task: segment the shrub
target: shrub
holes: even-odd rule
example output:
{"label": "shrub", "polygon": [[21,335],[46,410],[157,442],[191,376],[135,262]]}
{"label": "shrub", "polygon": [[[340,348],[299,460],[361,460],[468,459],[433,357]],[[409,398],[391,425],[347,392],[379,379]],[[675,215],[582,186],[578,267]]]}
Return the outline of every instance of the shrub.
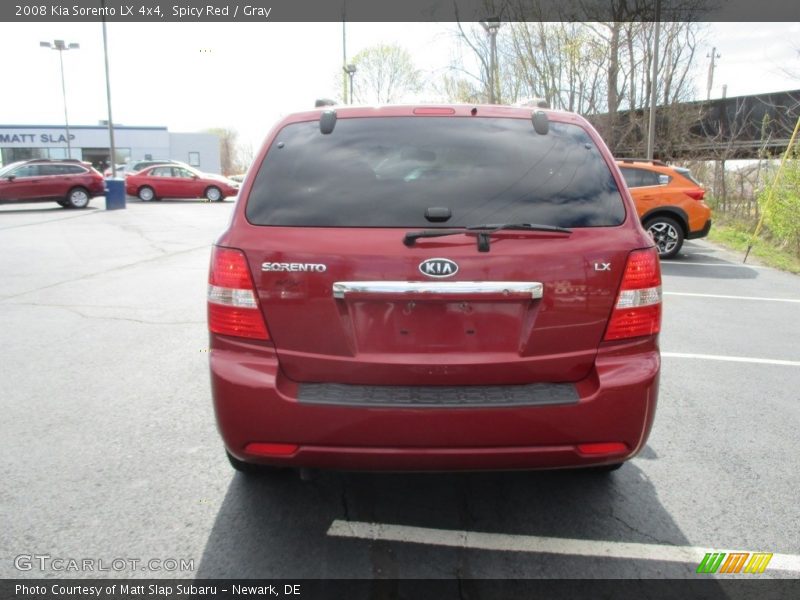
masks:
{"label": "shrub", "polygon": [[[785,162],[779,181],[772,183],[758,195],[759,204],[764,212],[765,222],[774,236],[800,256],[800,160],[795,156]],[[770,192],[773,187],[772,196],[770,201]]]}

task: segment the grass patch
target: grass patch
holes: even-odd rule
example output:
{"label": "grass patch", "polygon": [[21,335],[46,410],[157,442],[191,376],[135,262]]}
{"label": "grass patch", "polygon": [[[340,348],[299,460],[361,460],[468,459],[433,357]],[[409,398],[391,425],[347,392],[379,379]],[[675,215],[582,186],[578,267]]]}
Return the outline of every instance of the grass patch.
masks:
{"label": "grass patch", "polygon": [[[751,251],[750,255],[756,257],[765,265],[800,275],[800,258],[794,254],[768,238],[758,237],[755,242]],[[708,239],[737,251],[745,252],[752,238],[752,228],[740,223],[731,223],[719,224],[715,222],[709,233]]]}

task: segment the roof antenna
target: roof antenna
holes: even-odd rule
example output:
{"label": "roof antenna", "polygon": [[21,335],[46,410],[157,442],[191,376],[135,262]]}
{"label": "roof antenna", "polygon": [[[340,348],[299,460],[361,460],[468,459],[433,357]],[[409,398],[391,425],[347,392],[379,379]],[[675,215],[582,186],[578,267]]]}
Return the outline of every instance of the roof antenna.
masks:
{"label": "roof antenna", "polygon": [[337,116],[335,110],[326,110],[321,113],[320,120],[320,130],[322,134],[328,134],[332,133],[336,124]]}

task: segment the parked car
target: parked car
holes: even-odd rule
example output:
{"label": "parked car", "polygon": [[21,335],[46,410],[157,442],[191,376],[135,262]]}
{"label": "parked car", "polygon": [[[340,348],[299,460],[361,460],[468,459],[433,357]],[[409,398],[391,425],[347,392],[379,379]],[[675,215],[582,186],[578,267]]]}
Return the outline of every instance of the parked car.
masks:
{"label": "parked car", "polygon": [[656,248],[640,224],[620,172],[601,138],[587,121],[576,114],[531,108],[456,105],[439,107],[340,107],[292,114],[276,124],[250,170],[228,226],[212,249],[208,292],[211,388],[219,430],[233,468],[249,473],[263,466],[387,470],[520,469],[568,467],[616,468],[644,447],[655,413],[660,364],[661,276]]}
{"label": "parked car", "polygon": [[101,174],[88,163],[73,159],[56,160],[44,159],[35,159],[12,163],[0,169],[0,203],[15,202],[54,201],[66,208],[83,208],[88,207],[91,197],[105,195],[105,182]]}
{"label": "parked car", "polygon": [[127,194],[139,197],[143,202],[165,198],[199,198],[204,197],[210,201],[221,201],[228,196],[235,196],[238,192],[239,184],[217,175],[202,173],[190,167],[173,164],[158,164],[128,175],[125,181]]}
{"label": "parked car", "polygon": [[663,260],[677,256],[685,239],[695,239],[707,236],[711,227],[712,210],[704,201],[705,190],[687,168],[673,167],[661,161],[638,159],[621,159],[618,164],[635,203],[637,211],[644,226],[653,239]]}

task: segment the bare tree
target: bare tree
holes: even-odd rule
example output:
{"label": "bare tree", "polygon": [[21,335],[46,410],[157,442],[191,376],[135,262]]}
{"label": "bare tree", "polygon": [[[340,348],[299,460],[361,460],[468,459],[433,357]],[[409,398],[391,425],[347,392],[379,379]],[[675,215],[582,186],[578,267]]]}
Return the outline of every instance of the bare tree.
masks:
{"label": "bare tree", "polygon": [[418,91],[420,87],[420,73],[415,67],[408,51],[397,45],[380,44],[365,49],[354,56],[353,63],[357,69],[354,79],[354,97],[358,102],[383,104],[401,101],[407,95]]}
{"label": "bare tree", "polygon": [[254,157],[254,151],[250,144],[240,144],[237,130],[230,128],[211,128],[205,131],[215,135],[219,138],[220,158],[221,167],[223,175],[229,175],[243,173],[252,161]]}

